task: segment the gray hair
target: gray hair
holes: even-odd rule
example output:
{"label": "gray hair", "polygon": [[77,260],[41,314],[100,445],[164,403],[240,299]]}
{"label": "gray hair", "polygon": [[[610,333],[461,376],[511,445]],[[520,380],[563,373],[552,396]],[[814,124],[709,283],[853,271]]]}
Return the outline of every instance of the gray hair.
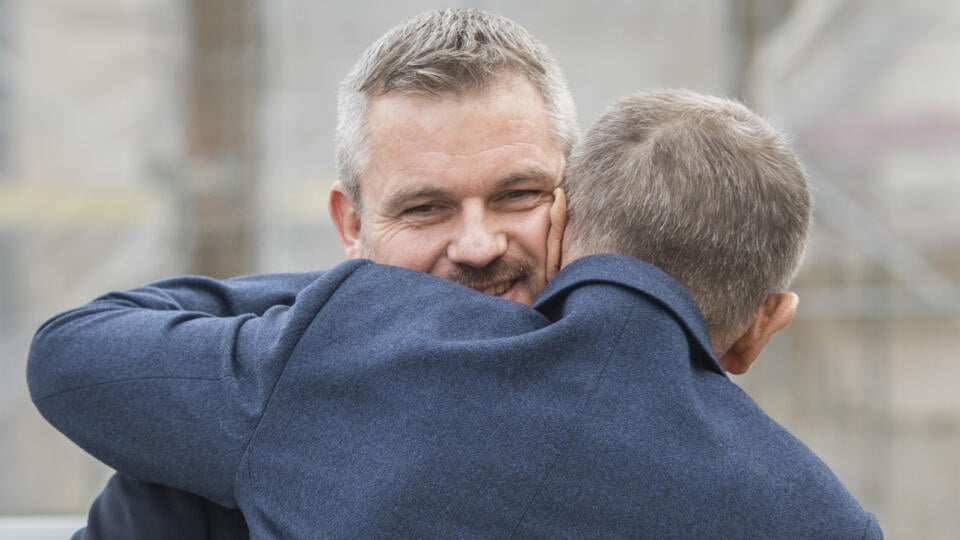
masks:
{"label": "gray hair", "polygon": [[745,329],[768,294],[786,291],[801,261],[812,216],[812,202],[804,170],[783,136],[739,102],[678,90],[667,90],[638,94],[619,100],[589,131],[568,164],[565,184],[570,211],[567,229],[570,257],[610,251],[639,258],[660,267],[688,290],[699,305],[707,321],[715,346],[728,347]]}
{"label": "gray hair", "polygon": [[576,142],[579,132],[573,99],[558,64],[544,45],[513,21],[477,10],[456,8],[426,12],[392,29],[370,46],[340,85],[336,137],[336,156],[339,178],[354,205],[360,206],[360,181],[369,160],[367,113],[371,99],[392,92],[437,96],[482,91],[506,73],[517,73],[529,80],[540,92],[557,141],[566,158]]}

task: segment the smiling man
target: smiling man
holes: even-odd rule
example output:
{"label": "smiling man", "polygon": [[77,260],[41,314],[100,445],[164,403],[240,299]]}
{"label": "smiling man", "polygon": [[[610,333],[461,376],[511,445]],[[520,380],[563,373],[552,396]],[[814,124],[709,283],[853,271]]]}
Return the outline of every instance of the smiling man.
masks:
{"label": "smiling man", "polygon": [[363,257],[449,279],[487,293],[530,305],[545,285],[545,242],[552,191],[559,184],[566,159],[579,135],[573,101],[559,68],[544,46],[512,21],[477,11],[454,9],[427,13],[394,29],[370,47],[340,87],[337,139],[338,181],[330,196],[330,212],[349,258]]}
{"label": "smiling man", "polygon": [[[341,84],[338,98],[337,161],[339,180],[330,194],[330,212],[348,258],[362,257],[443,277],[491,295],[530,304],[545,285],[546,241],[552,192],[562,178],[564,163],[579,135],[573,100],[558,65],[545,46],[512,20],[468,8],[429,11],[392,29],[369,47]],[[91,510],[88,528],[77,533],[75,539],[122,538],[241,538],[248,533],[240,513],[220,507],[194,495],[115,476]],[[271,283],[280,296],[307,283]],[[258,305],[239,305],[234,315],[266,309]]]}
{"label": "smiling man", "polygon": [[529,304],[545,285],[545,242],[552,191],[559,184],[564,162],[562,147],[553,132],[540,91],[522,75],[508,72],[495,75],[479,88],[468,88],[440,97],[394,91],[372,99],[369,111],[369,159],[360,176],[360,204],[356,204],[344,184],[336,185],[331,195],[330,209],[348,257],[367,257],[382,263],[411,268],[451,280],[486,293]]}

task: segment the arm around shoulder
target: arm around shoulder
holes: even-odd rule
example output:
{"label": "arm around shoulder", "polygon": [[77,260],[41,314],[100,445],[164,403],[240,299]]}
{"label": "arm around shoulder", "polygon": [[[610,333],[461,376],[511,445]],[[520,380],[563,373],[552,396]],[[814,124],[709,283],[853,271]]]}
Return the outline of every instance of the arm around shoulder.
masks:
{"label": "arm around shoulder", "polygon": [[182,278],[106,296],[53,318],[39,329],[31,344],[27,374],[31,395],[39,411],[60,431],[100,460],[139,479],[185,489],[224,504],[232,504],[232,484],[236,463],[297,335],[319,309],[309,289],[326,286],[321,276],[292,295],[293,289],[304,284],[295,280],[270,291],[256,292],[270,284],[247,277],[232,283],[196,278]]}

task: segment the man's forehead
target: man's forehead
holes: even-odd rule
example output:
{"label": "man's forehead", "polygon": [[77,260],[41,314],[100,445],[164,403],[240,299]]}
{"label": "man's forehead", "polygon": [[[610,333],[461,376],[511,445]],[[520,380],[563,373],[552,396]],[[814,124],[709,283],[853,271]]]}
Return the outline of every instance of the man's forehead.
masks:
{"label": "man's forehead", "polygon": [[369,112],[368,145],[370,158],[361,180],[363,196],[394,204],[400,201],[425,197],[459,198],[468,194],[483,196],[521,182],[540,182],[545,188],[556,185],[564,162],[562,149],[556,140],[540,92],[523,77],[514,77],[479,92],[460,95],[386,94],[373,101]]}
{"label": "man's forehead", "polygon": [[548,124],[550,119],[547,113],[546,103],[540,90],[530,81],[522,75],[507,72],[483,84],[474,84],[455,90],[439,92],[408,90],[394,90],[369,97],[368,119],[376,128],[377,121],[389,120],[389,117],[377,116],[376,113],[382,110],[393,112],[409,109],[418,109],[434,107],[478,107],[488,111],[495,112],[499,103],[504,103],[504,97],[523,101],[527,112],[537,112]]}

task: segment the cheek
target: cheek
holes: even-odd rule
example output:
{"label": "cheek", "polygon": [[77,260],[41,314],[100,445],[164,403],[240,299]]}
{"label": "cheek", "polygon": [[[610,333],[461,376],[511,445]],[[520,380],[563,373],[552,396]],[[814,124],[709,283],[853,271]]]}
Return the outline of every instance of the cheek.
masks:
{"label": "cheek", "polygon": [[522,220],[518,220],[514,227],[514,239],[532,260],[538,263],[546,259],[546,240],[550,225],[549,218],[549,205],[545,208],[539,208],[533,211]]}
{"label": "cheek", "polygon": [[435,268],[445,252],[445,242],[442,236],[430,230],[405,230],[386,235],[380,235],[372,234],[369,242],[370,248],[369,258],[377,262],[429,273]]}

